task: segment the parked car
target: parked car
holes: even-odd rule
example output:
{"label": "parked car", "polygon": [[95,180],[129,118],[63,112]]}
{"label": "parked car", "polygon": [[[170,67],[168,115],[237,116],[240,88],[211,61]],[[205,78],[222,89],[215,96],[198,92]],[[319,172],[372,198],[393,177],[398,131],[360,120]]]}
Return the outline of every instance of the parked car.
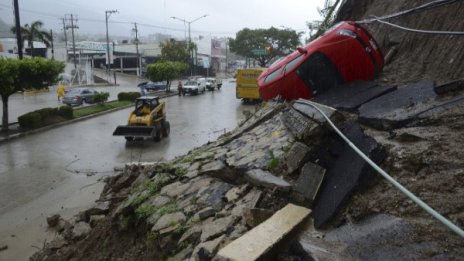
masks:
{"label": "parked car", "polygon": [[212,91],[214,91],[215,88],[217,88],[217,83],[215,78],[206,78],[206,89]]}
{"label": "parked car", "polygon": [[322,36],[271,65],[267,71],[258,77],[259,92],[262,99],[267,100],[280,96],[287,101],[300,98],[310,99],[315,95],[335,86],[359,80],[371,80],[382,71],[384,64],[384,57],[379,45],[369,32],[360,25],[354,22],[349,21],[339,23],[331,28]]}
{"label": "parked car", "polygon": [[147,91],[157,91],[166,90],[167,83],[165,82],[154,82],[148,81],[150,82],[143,82],[137,85],[140,89],[142,87]]}
{"label": "parked car", "polygon": [[208,90],[211,90],[207,88],[207,82],[206,78],[202,77],[199,78],[196,79],[196,80],[199,84],[199,86],[204,88]]}
{"label": "parked car", "polygon": [[186,94],[196,95],[200,93],[200,92],[203,93],[205,92],[205,86],[201,84],[200,83],[200,82],[192,80],[188,80],[184,85],[182,91],[184,96]]}
{"label": "parked car", "polygon": [[81,105],[84,103],[94,103],[95,95],[99,93],[95,90],[91,88],[86,88],[78,87],[80,88],[75,88],[69,89],[66,93],[63,98],[63,103],[69,105]]}

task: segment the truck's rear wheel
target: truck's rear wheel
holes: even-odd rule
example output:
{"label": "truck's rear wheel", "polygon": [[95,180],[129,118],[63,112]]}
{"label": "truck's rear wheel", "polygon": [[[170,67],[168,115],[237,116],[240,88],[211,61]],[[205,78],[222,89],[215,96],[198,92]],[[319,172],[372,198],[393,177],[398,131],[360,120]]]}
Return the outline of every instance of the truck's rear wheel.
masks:
{"label": "truck's rear wheel", "polygon": [[126,141],[133,141],[134,139],[134,137],[129,136],[125,136]]}
{"label": "truck's rear wheel", "polygon": [[162,131],[163,137],[168,137],[170,133],[170,123],[167,121],[166,120],[163,124]]}

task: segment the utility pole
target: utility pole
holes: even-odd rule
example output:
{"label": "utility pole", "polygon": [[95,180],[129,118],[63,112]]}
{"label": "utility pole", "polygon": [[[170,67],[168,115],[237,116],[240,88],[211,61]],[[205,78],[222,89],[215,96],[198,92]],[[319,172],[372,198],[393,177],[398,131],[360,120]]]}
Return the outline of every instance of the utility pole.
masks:
{"label": "utility pole", "polygon": [[21,33],[21,28],[19,11],[19,7],[18,0],[14,0],[14,4],[15,22],[17,43],[18,55],[19,59],[23,59],[23,45]]}
{"label": "utility pole", "polygon": [[68,45],[67,40],[68,42],[67,37],[66,25],[65,23],[66,19],[65,18],[61,18],[63,25],[63,30],[65,42],[66,54],[66,61],[67,59],[67,53]]}
{"label": "utility pole", "polygon": [[51,46],[52,60],[54,60],[54,41],[53,32],[54,31],[50,30],[51,42]]}
{"label": "utility pole", "polygon": [[228,70],[228,38],[226,38],[225,45],[225,74],[229,73],[228,72],[227,68]]}
{"label": "utility pole", "polygon": [[110,57],[109,42],[108,25],[108,21],[109,17],[112,13],[116,13],[119,11],[115,10],[106,10],[105,13],[106,31],[107,50],[107,71],[109,71],[111,64]]}
{"label": "utility pole", "polygon": [[134,23],[134,27],[133,31],[135,32],[135,37],[136,49],[136,53],[137,71],[137,76],[140,76],[141,74],[140,58],[139,53],[139,45],[138,34],[137,23]]}
{"label": "utility pole", "polygon": [[[77,68],[76,52],[75,47],[75,40],[74,29],[78,29],[78,26],[76,25],[74,25],[74,21],[73,14],[70,14],[71,26],[67,25],[66,28],[67,29],[71,28],[72,36],[73,53],[74,67],[76,70]],[[77,23],[77,18],[75,19],[76,23]]]}

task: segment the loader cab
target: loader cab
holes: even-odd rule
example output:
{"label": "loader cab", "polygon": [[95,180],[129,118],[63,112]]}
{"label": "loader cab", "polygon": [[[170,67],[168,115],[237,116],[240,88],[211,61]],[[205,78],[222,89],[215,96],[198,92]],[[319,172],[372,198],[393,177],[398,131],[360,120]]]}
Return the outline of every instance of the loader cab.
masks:
{"label": "loader cab", "polygon": [[135,104],[135,111],[137,116],[140,116],[148,114],[156,108],[159,104],[159,98],[158,96],[152,97],[143,96],[138,98],[137,97]]}

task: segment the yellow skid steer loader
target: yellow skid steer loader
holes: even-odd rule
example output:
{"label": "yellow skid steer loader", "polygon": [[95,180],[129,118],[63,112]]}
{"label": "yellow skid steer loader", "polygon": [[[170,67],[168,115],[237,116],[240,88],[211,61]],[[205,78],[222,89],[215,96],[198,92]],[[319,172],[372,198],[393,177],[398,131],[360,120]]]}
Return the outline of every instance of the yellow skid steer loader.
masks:
{"label": "yellow skid steer loader", "polygon": [[167,137],[170,132],[170,125],[168,121],[166,121],[165,106],[165,102],[159,100],[159,97],[153,97],[143,96],[136,99],[135,104],[135,108],[129,116],[128,123],[126,126],[118,126],[113,133],[114,136],[124,136],[127,141],[131,141],[137,138],[143,138],[148,137],[158,142],[163,137]]}

